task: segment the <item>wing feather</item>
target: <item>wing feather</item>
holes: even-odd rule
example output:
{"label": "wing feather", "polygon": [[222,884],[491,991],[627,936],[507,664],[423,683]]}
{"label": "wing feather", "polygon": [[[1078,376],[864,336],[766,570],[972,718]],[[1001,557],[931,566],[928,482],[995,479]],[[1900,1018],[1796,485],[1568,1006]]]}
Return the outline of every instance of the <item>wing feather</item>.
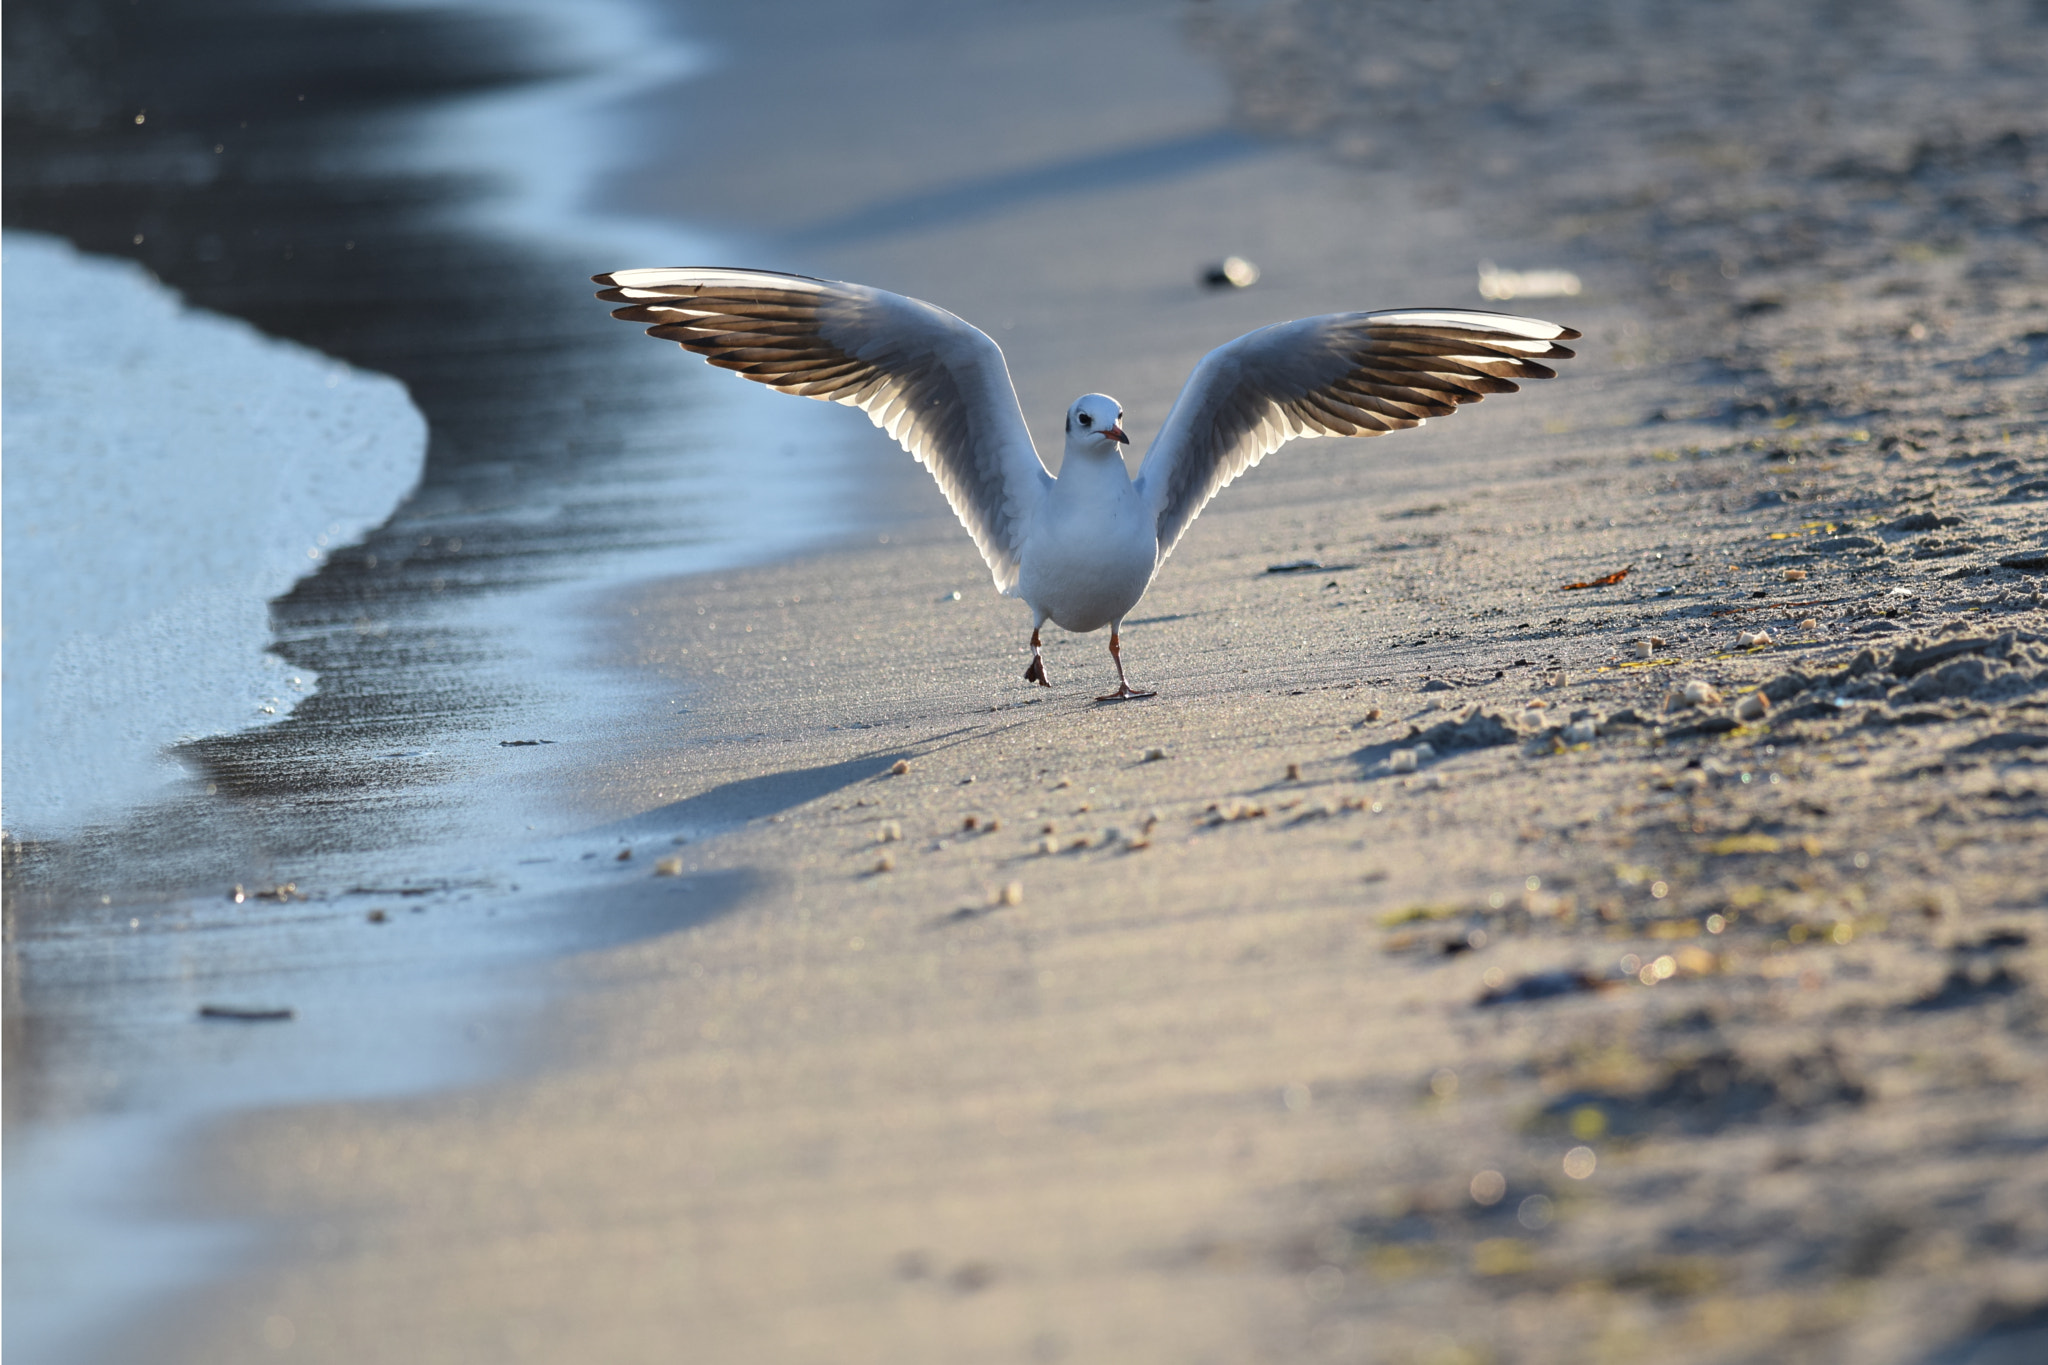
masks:
{"label": "wing feather", "polygon": [[1032,445],[1000,348],[992,339],[955,316],[930,304],[865,286],[750,269],[628,269],[592,277],[619,319],[647,324],[649,333],[703,356],[708,363],[786,393],[856,406],[928,468],[983,555],[1000,592],[1014,587],[1024,529],[1052,480]]}
{"label": "wing feather", "polygon": [[1519,380],[1554,378],[1556,372],[1541,361],[1569,359],[1575,352],[1557,343],[1579,337],[1576,330],[1535,319],[1474,310],[1418,309],[1328,315],[1285,323],[1252,332],[1208,354],[1192,373],[1146,457],[1137,483],[1155,518],[1162,562],[1207,502],[1220,490],[1291,438],[1331,435],[1369,436],[1417,425],[1493,393],[1516,392]]}

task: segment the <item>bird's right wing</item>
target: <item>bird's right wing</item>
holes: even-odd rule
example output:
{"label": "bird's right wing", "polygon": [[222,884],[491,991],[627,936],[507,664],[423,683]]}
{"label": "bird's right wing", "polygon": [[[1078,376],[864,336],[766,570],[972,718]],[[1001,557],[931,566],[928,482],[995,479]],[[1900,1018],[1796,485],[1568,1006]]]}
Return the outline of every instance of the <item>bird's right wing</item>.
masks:
{"label": "bird's right wing", "polygon": [[1290,439],[1331,435],[1368,436],[1413,426],[1494,393],[1517,391],[1517,381],[1555,377],[1545,360],[1572,358],[1574,352],[1557,342],[1578,338],[1578,331],[1536,319],[1465,309],[1400,309],[1305,318],[1256,330],[1208,353],[1189,378],[1140,468],[1139,490],[1155,518],[1161,562],[1212,496]]}
{"label": "bird's right wing", "polygon": [[675,341],[716,365],[783,392],[856,406],[929,469],[986,560],[999,592],[1014,587],[1024,528],[1052,482],[1030,439],[1004,359],[994,340],[950,313],[919,300],[864,286],[767,271],[705,268],[627,269],[593,277],[618,319],[647,323],[650,335]]}

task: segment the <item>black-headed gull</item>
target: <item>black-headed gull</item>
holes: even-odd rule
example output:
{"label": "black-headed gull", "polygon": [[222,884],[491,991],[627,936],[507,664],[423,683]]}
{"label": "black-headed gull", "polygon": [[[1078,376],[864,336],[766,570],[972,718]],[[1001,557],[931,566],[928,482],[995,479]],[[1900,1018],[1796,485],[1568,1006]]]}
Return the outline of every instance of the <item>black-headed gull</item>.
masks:
{"label": "black-headed gull", "polygon": [[1129,686],[1120,659],[1120,627],[1187,528],[1215,493],[1293,437],[1374,435],[1419,424],[1491,393],[1516,391],[1515,380],[1555,377],[1543,361],[1574,356],[1558,343],[1581,334],[1550,322],[1477,310],[1409,309],[1332,314],[1282,323],[1251,332],[1207,354],[1187,381],[1133,480],[1118,449],[1128,442],[1118,401],[1100,393],[1079,397],[1067,412],[1064,462],[1057,478],[1048,472],[1031,441],[1002,353],[991,337],[932,304],[870,287],[765,271],[713,268],[647,268],[594,276],[601,299],[625,305],[613,313],[745,377],[788,393],[856,406],[929,469],[988,564],[999,593],[1024,599],[1035,617],[1026,679],[1047,686],[1039,633],[1047,620],[1076,633],[1110,627],[1109,647],[1120,685],[1102,701],[1150,696]]}

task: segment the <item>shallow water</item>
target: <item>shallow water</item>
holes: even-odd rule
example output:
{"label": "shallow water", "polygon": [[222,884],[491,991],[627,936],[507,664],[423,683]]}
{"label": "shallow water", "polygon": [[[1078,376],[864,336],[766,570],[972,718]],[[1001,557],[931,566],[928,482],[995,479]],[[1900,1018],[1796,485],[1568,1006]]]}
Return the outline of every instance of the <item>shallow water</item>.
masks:
{"label": "shallow water", "polygon": [[[191,780],[125,813],[113,805],[58,838],[7,842],[6,1083],[7,1349],[22,1360],[87,1358],[156,1297],[217,1275],[261,1245],[251,1227],[195,1221],[168,1191],[181,1149],[226,1114],[305,1099],[389,1095],[480,1079],[533,1054],[530,1021],[561,955],[676,929],[722,911],[742,888],[613,860],[617,838],[563,803],[564,775],[660,737],[680,697],[628,683],[589,661],[590,602],[641,576],[699,571],[782,555],[860,524],[866,508],[829,410],[754,393],[609,319],[587,276],[629,264],[719,259],[730,249],[682,229],[608,216],[589,199],[593,179],[634,146],[613,112],[624,98],[690,72],[701,56],[638,7],[506,0],[453,10],[398,5],[26,6],[11,16],[9,86],[6,222],[137,261],[195,307],[247,320],[251,343],[404,389],[429,425],[424,467],[398,510],[320,523],[307,577],[241,592],[268,607],[269,657],[286,683],[273,724],[229,731],[236,717],[171,721],[171,706],[128,699],[157,729],[92,738],[155,773],[166,768],[161,739],[214,729],[171,755]],[[174,667],[243,687],[250,621],[234,636],[201,619]],[[203,1003],[290,1005],[289,1023],[225,1026],[196,1017]],[[180,514],[173,529],[196,545],[263,511],[243,505],[230,517]],[[397,496],[387,472],[346,485],[356,508]],[[6,776],[12,817],[21,748],[9,745]],[[9,531],[24,475],[10,460]],[[153,412],[111,414],[142,430]]]}
{"label": "shallow water", "polygon": [[[103,63],[100,104],[8,125],[7,220],[60,233],[87,248],[133,256],[188,299],[403,383],[430,425],[426,465],[416,489],[387,523],[341,549],[271,607],[276,653],[290,674],[320,681],[284,724],[187,743],[176,756],[205,786],[138,817],[55,843],[9,844],[9,886],[20,908],[88,907],[295,871],[313,857],[447,843],[462,833],[460,737],[557,723],[549,708],[602,683],[578,675],[579,593],[651,572],[686,572],[769,558],[844,531],[862,518],[861,492],[823,408],[774,403],[611,320],[591,296],[588,274],[630,262],[717,258],[732,249],[671,225],[607,216],[588,197],[594,181],[635,145],[614,111],[630,96],[693,70],[699,54],[638,7],[508,3],[450,11],[388,5],[105,15],[121,40],[83,54]],[[235,62],[235,53],[265,53],[260,71]]]}
{"label": "shallow water", "polygon": [[[284,716],[318,681],[311,669],[292,669],[272,652],[268,602],[318,566],[325,554],[384,521],[418,479],[426,447],[426,425],[399,385],[217,315],[191,310],[133,263],[83,255],[56,239],[30,233],[6,234],[6,432],[5,827],[14,838],[54,838],[169,792],[186,774],[165,750],[175,743]],[[121,299],[121,325],[111,329],[86,299]]]}

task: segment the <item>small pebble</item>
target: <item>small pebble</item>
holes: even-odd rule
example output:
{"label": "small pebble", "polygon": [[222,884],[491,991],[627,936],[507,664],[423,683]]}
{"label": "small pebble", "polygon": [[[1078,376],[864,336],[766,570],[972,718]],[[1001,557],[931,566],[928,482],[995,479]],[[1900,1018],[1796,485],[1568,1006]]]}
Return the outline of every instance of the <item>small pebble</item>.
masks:
{"label": "small pebble", "polygon": [[1417,751],[1413,749],[1396,749],[1388,755],[1387,763],[1390,771],[1397,773],[1410,773],[1416,771],[1419,761]]}
{"label": "small pebble", "polygon": [[999,817],[992,816],[986,822],[984,828],[989,832],[994,832],[999,831],[1002,827],[1002,823]]}
{"label": "small pebble", "polygon": [[1141,762],[1153,762],[1165,760],[1167,756],[1166,749],[1156,747],[1145,750],[1142,756]]}
{"label": "small pebble", "polygon": [[1301,771],[1299,763],[1288,763],[1285,772],[1285,779],[1292,782],[1301,780]]}
{"label": "small pebble", "polygon": [[1636,653],[1639,658],[1647,659],[1653,657],[1656,648],[1652,641],[1647,639],[1636,642]]}
{"label": "small pebble", "polygon": [[892,766],[891,770],[892,774],[900,776],[907,774],[910,770],[909,760],[899,759]]}
{"label": "small pebble", "polygon": [[900,822],[891,820],[882,822],[877,829],[875,842],[882,843],[899,841],[903,838]]}
{"label": "small pebble", "polygon": [[1431,744],[1425,743],[1415,745],[1413,751],[1419,761],[1424,762],[1432,760],[1436,757],[1436,752]]}
{"label": "small pebble", "polygon": [[1689,705],[1700,706],[1718,704],[1721,699],[1719,692],[1712,685],[1700,680],[1690,680],[1682,685],[1681,694],[1685,703]]}
{"label": "small pebble", "polygon": [[1037,846],[1037,852],[1042,855],[1048,855],[1057,852],[1057,845],[1055,840],[1052,836],[1048,835],[1041,838]]}
{"label": "small pebble", "polygon": [[1525,710],[1539,710],[1548,708],[1548,702],[1540,698],[1531,699],[1525,703]]}
{"label": "small pebble", "polygon": [[1021,881],[1011,881],[1002,888],[999,897],[1000,904],[1011,907],[1019,905],[1023,901],[1024,890]]}
{"label": "small pebble", "polygon": [[1564,741],[1568,744],[1583,744],[1592,742],[1597,736],[1597,727],[1594,722],[1588,720],[1575,722],[1565,727],[1562,733]]}
{"label": "small pebble", "polygon": [[980,824],[979,816],[970,814],[964,817],[962,824],[963,831],[971,832],[977,830]]}
{"label": "small pebble", "polygon": [[1748,648],[1766,646],[1774,643],[1768,630],[1759,630],[1754,632],[1741,632],[1738,636],[1738,648]]}
{"label": "small pebble", "polygon": [[1377,722],[1382,718],[1383,712],[1382,708],[1376,706],[1369,709],[1365,717],[1366,722]]}
{"label": "small pebble", "polygon": [[892,855],[884,854],[879,859],[874,869],[876,873],[887,873],[893,871],[895,866],[895,861]]}
{"label": "small pebble", "polygon": [[1568,684],[1569,676],[1566,670],[1561,669],[1548,672],[1544,676],[1545,684],[1552,687],[1562,687]]}
{"label": "small pebble", "polygon": [[1810,631],[1817,630],[1819,626],[1819,621],[1815,618],[1808,618],[1798,622],[1798,629],[1805,631]]}
{"label": "small pebble", "polygon": [[1798,569],[1785,569],[1783,575],[1785,581],[1802,581],[1808,577],[1806,571]]}
{"label": "small pebble", "polygon": [[1769,708],[1769,698],[1759,690],[1746,695],[1739,700],[1735,707],[1734,713],[1737,719],[1746,723],[1753,723],[1762,719],[1767,715]]}
{"label": "small pebble", "polygon": [[632,851],[629,847],[620,849],[616,856],[616,860],[621,862],[630,861],[632,857]]}
{"label": "small pebble", "polygon": [[682,858],[678,856],[672,856],[659,859],[655,866],[655,876],[676,877],[682,875],[684,866]]}
{"label": "small pebble", "polygon": [[1247,288],[1258,281],[1260,273],[1256,265],[1243,257],[1232,255],[1204,270],[1202,278],[1204,283],[1213,288]]}
{"label": "small pebble", "polygon": [[388,914],[383,908],[373,908],[367,912],[366,918],[369,923],[382,924],[388,922]]}

